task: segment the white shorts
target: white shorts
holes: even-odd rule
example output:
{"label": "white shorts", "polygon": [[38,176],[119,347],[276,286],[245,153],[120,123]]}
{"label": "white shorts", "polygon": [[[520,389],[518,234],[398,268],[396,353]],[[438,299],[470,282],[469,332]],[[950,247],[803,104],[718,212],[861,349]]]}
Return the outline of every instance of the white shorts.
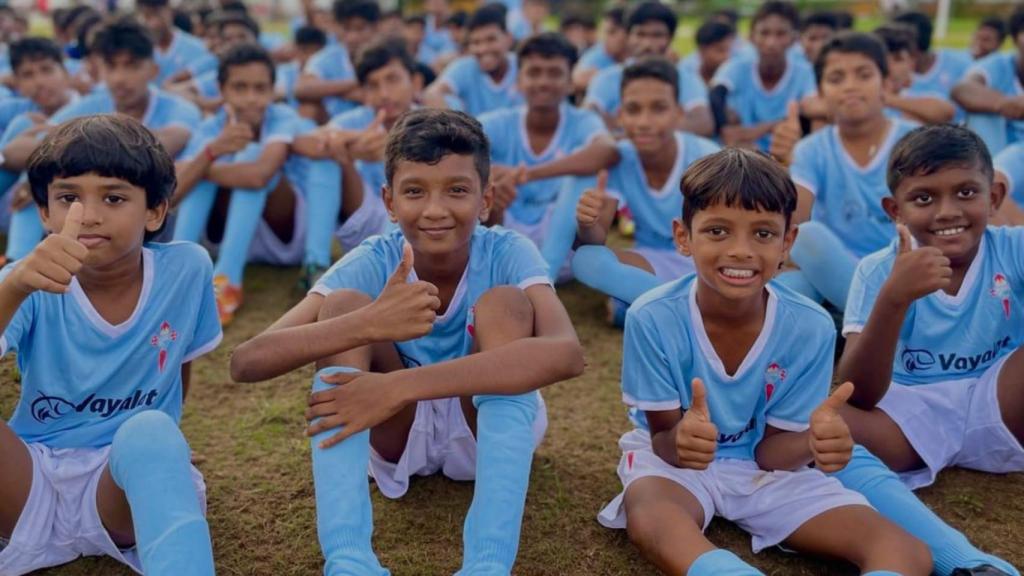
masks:
{"label": "white shorts", "polygon": [[389,217],[378,190],[375,196],[371,196],[369,192],[365,192],[363,203],[341,226],[336,229],[335,234],[345,252],[350,251],[367,238],[386,232],[389,228]]}
{"label": "white shorts", "polygon": [[907,386],[893,383],[878,405],[899,427],[908,441],[925,463],[925,468],[901,474],[902,481],[912,489],[930,485],[943,468],[953,466],[994,473],[1024,472],[1024,449],[1003,422],[997,398],[998,377],[1008,355],[990,367],[978,378],[957,380],[924,385]]}
{"label": "white shorts", "polygon": [[[94,449],[53,449],[40,444],[27,444],[32,459],[33,473],[30,493],[9,543],[0,550],[0,576],[15,576],[73,561],[81,556],[110,556],[141,574],[141,564],[135,548],[121,549],[112,541],[102,524],[96,505],[96,491],[102,474],[107,466],[110,447]],[[192,479],[204,513],[206,509],[206,488],[201,473],[192,466]]]}
{"label": "white shorts", "polygon": [[[515,231],[529,238],[538,248],[542,247],[547,235],[556,204],[552,203],[546,210],[543,217],[537,222],[532,224],[519,222],[509,211],[505,213],[502,226]],[[571,262],[574,251],[570,250],[560,268],[557,277],[557,283],[567,282],[573,278],[572,273]]]}
{"label": "white shorts", "polygon": [[654,270],[656,277],[663,282],[673,281],[685,275],[695,272],[695,267],[691,258],[683,255],[673,249],[661,249],[646,247],[635,247],[628,250],[638,254],[648,261]]}
{"label": "white shorts", "polygon": [[295,200],[292,237],[287,243],[282,241],[261,217],[250,247],[248,261],[278,266],[297,266],[302,264],[305,255],[306,215],[306,202],[301,194],[293,192]]}
{"label": "white shorts", "polygon": [[[416,412],[405,449],[397,463],[388,462],[371,448],[369,471],[383,495],[392,499],[400,498],[407,492],[411,475],[428,476],[440,471],[448,478],[458,481],[469,481],[475,479],[476,463],[476,440],[464,416],[459,398],[447,398],[437,400],[421,401],[417,403]],[[542,441],[547,427],[546,406],[538,391],[538,409],[533,428],[536,446]]]}
{"label": "white shorts", "polygon": [[623,435],[618,443],[623,454],[617,470],[624,490],[599,513],[598,521],[607,528],[625,529],[626,517],[624,502],[625,489],[636,479],[654,476],[673,481],[694,495],[701,504],[705,516],[702,530],[706,528],[716,514],[735,523],[752,535],[752,548],[755,553],[782,542],[807,521],[829,510],[843,506],[856,505],[869,506],[864,497],[843,487],[839,481],[811,468],[794,471],[763,471],[753,461],[733,459],[717,459],[705,470],[679,469],[668,464],[652,451],[650,434],[646,430],[635,429]]}

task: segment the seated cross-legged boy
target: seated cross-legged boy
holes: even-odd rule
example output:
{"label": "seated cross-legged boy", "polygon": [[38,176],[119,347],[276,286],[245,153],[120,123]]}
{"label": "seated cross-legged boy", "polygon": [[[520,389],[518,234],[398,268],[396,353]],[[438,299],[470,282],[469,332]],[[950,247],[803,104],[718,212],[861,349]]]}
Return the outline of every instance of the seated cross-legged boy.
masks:
{"label": "seated cross-legged boy", "polygon": [[[899,236],[887,247],[863,259],[857,268],[844,318],[845,351],[837,369],[838,377],[858,383],[844,415],[856,441],[900,475],[907,488],[929,486],[943,468],[955,466],[996,473],[1024,470],[1024,305],[1024,228],[991,227],[987,221],[1004,200],[1005,190],[993,181],[992,161],[982,140],[968,129],[951,126],[932,126],[916,129],[901,140],[889,161],[888,183],[893,195],[882,200],[886,211],[899,226]],[[931,546],[940,575],[988,563],[996,566],[983,574],[1017,574],[1009,565],[974,550],[963,537],[922,513],[920,518],[911,515],[918,504],[910,493],[866,451],[838,476],[849,487],[864,492],[875,507]]]}
{"label": "seated cross-legged boy", "polygon": [[149,242],[162,228],[175,182],[173,162],[152,134],[136,121],[117,114],[76,119],[55,129],[30,158],[28,173],[33,197],[50,235],[24,258],[0,271],[0,352],[16,350],[22,392],[11,421],[0,425],[0,574],[13,576],[72,561],[79,556],[108,555],[148,575],[214,575],[210,534],[204,514],[205,488],[201,475],[190,464],[190,450],[178,426],[189,381],[191,361],[214,349],[222,338],[212,294],[210,258],[198,247],[190,244],[158,244]]}
{"label": "seated cross-legged boy", "polygon": [[[576,223],[569,233],[556,241],[566,252],[571,245],[574,231],[578,247],[572,262],[574,275],[582,282],[627,304],[649,289],[694,271],[692,261],[677,251],[673,245],[672,222],[682,208],[682,199],[676,190],[683,173],[693,162],[719,149],[711,140],[675,130],[683,113],[676,95],[678,70],[664,58],[633,63],[624,70],[621,90],[623,103],[617,119],[628,137],[618,142],[619,163],[599,178],[596,185],[572,196],[578,203],[562,204],[556,219]],[[636,244],[633,248],[615,250],[604,245],[620,203],[628,204],[634,220]],[[544,251],[546,257],[554,249],[554,245]]]}
{"label": "seated cross-legged boy", "polygon": [[824,474],[841,469],[849,459],[854,444],[839,412],[854,388],[849,382],[828,397],[836,335],[831,318],[818,305],[771,281],[798,233],[791,220],[798,199],[795,188],[782,166],[757,152],[733,147],[703,158],[688,169],[680,184],[684,198],[682,220],[673,221],[673,232],[681,250],[693,257],[696,272],[654,289],[636,301],[626,315],[621,394],[636,427],[618,441],[623,453],[618,470],[624,491],[603,509],[598,518],[605,527],[626,529],[632,541],[664,574],[696,576],[761,574],[732,553],[717,548],[701,534],[715,515],[724,517],[751,533],[754,552],[779,544],[805,553],[834,557],[856,563],[863,574],[923,576],[931,572],[931,561],[925,546],[872,509],[863,497]]}
{"label": "seated cross-legged boy", "polygon": [[956,113],[956,107],[948,99],[930,95],[913,95],[906,93],[912,84],[914,60],[913,55],[915,38],[913,29],[905,25],[897,24],[886,24],[875,29],[871,32],[882,41],[887,50],[888,75],[885,82],[884,96],[887,116],[902,118],[925,124],[930,123],[943,123],[952,121]]}
{"label": "seated cross-legged boy", "polygon": [[474,497],[465,522],[462,574],[510,574],[516,554],[533,450],[546,428],[546,411],[537,389],[580,374],[583,368],[582,351],[570,321],[547,278],[547,267],[532,243],[514,231],[480,226],[491,205],[488,144],[478,122],[460,112],[420,109],[407,114],[392,128],[387,147],[387,184],[382,198],[398,230],[369,239],[333,266],[307,297],[266,331],[238,348],[232,358],[232,377],[240,381],[263,380],[316,361],[318,369],[307,415],[312,446],[320,541],[326,561],[325,574],[385,574],[371,548],[372,525],[367,470],[385,497],[399,498],[408,490],[410,476],[443,473],[454,480],[476,480]]}

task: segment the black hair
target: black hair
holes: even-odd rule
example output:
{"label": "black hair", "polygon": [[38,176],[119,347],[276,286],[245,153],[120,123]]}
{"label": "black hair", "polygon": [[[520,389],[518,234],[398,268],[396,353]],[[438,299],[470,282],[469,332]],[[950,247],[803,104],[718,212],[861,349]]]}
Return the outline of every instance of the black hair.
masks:
{"label": "black hair", "polygon": [[313,46],[322,47],[326,46],[327,38],[324,31],[313,26],[304,25],[295,30],[294,37],[294,41],[297,46]]}
{"label": "black hair", "polygon": [[479,121],[463,112],[439,109],[416,109],[403,114],[390,131],[386,144],[385,163],[386,181],[390,188],[399,163],[405,161],[435,165],[448,155],[472,155],[482,188],[487,186],[490,170],[490,146]]}
{"label": "black hair", "polygon": [[661,22],[667,27],[670,37],[674,37],[678,21],[676,14],[667,6],[657,1],[646,1],[635,5],[628,12],[625,17],[627,31],[637,26],[651,22]]}
{"label": "black hair", "polygon": [[127,54],[137,60],[152,60],[154,56],[154,42],[148,30],[131,17],[125,16],[108,22],[101,27],[89,47],[90,52],[99,53],[104,61],[110,62],[119,54]]}
{"label": "black hair", "polygon": [[836,27],[837,31],[847,30],[852,29],[855,21],[854,15],[850,12],[846,10],[837,9],[832,11],[832,13],[836,23]]}
{"label": "black hair", "polygon": [[777,0],[769,0],[761,5],[753,15],[751,21],[751,29],[757,26],[758,23],[771,16],[777,16],[782,18],[790,23],[794,31],[800,29],[800,20],[799,11],[793,3],[787,1]]}
{"label": "black hair", "polygon": [[735,28],[738,24],[739,20],[739,15],[737,10],[729,8],[723,8],[712,11],[709,15],[709,19],[713,19],[721,21],[724,20],[726,21]]}
{"label": "black hair", "polygon": [[[978,25],[978,28],[991,28],[996,34],[1000,45],[1003,42],[1007,34],[1007,23],[1001,18],[994,16],[990,16],[981,20]],[[1024,14],[1024,10],[1020,10],[1022,14]]]}
{"label": "black hair", "polygon": [[225,12],[238,12],[246,14],[249,13],[248,7],[243,1],[237,0],[225,0],[220,3],[220,9]]}
{"label": "black hair", "polygon": [[83,18],[77,27],[77,31],[75,43],[81,58],[87,57],[91,52],[91,45],[97,31],[103,23],[103,19],[98,15],[92,15],[86,18]]}
{"label": "black hair", "polygon": [[402,10],[398,8],[387,10],[381,13],[381,19],[398,19],[403,20]]}
{"label": "black hair", "polygon": [[625,27],[625,15],[626,9],[622,6],[613,6],[605,11],[603,14],[603,19],[610,21],[620,28]]}
{"label": "black hair", "polygon": [[916,35],[917,48],[920,53],[927,53],[930,49],[933,31],[933,24],[931,18],[922,12],[916,11],[910,11],[899,14],[893,18],[894,21],[912,26],[916,30]]}
{"label": "black hair", "polygon": [[221,57],[218,65],[217,76],[218,84],[223,87],[229,76],[230,68],[253,63],[262,63],[267,67],[270,77],[270,85],[274,84],[276,80],[276,68],[272,58],[265,48],[255,42],[248,42],[233,46]]}
{"label": "black hair", "polygon": [[815,11],[808,14],[801,19],[800,26],[800,30],[803,31],[813,26],[817,26],[826,27],[834,31],[838,30],[838,25],[836,19],[835,13],[830,11]]}
{"label": "black hair", "polygon": [[666,83],[672,88],[674,101],[679,99],[679,74],[676,66],[663,57],[654,56],[640,60],[626,66],[623,72],[620,87],[620,94],[631,82],[641,79],[653,79]]}
{"label": "black hair", "polygon": [[574,67],[578,56],[576,48],[559,32],[541,32],[524,40],[517,49],[517,60],[521,66],[524,59],[530,56],[538,56],[542,58],[563,58],[567,63],[570,71]]}
{"label": "black hair", "polygon": [[193,34],[193,26],[191,16],[187,11],[180,9],[175,9],[173,12],[173,26],[189,34]]}
{"label": "black hair", "polygon": [[421,14],[415,14],[413,15],[407,16],[403,19],[403,23],[407,25],[411,25],[413,24],[418,25],[421,27],[426,28],[427,20],[425,15]]}
{"label": "black hair", "polygon": [[1010,16],[1008,20],[1008,27],[1012,42],[1016,42],[1017,36],[1022,32],[1024,32],[1024,7],[1018,7]]}
{"label": "black hair", "polygon": [[[69,25],[72,8],[59,7],[51,11],[51,21],[54,29],[59,31],[64,29]],[[82,6],[78,6],[77,8],[82,8]]]}
{"label": "black hair", "polygon": [[169,0],[136,0],[136,7],[160,8],[169,7],[170,5]]}
{"label": "black hair", "polygon": [[592,14],[578,10],[571,10],[561,19],[560,26],[560,30],[564,30],[569,27],[574,26],[579,26],[589,30],[596,30],[596,22]]}
{"label": "black hair", "polygon": [[436,72],[427,64],[416,60],[415,65],[414,76],[419,75],[422,79],[422,86],[428,86],[436,80],[437,76]]}
{"label": "black hair", "polygon": [[11,70],[16,73],[19,67],[28,61],[51,60],[63,67],[63,54],[61,49],[52,39],[40,37],[26,37],[11,44],[9,50],[9,59]]}
{"label": "black hair", "polygon": [[498,4],[486,4],[474,12],[467,20],[466,27],[469,32],[489,26],[496,26],[503,32],[507,32],[506,19],[507,11],[504,5]]}
{"label": "black hair", "polygon": [[[105,114],[81,117],[65,122],[50,132],[28,159],[27,174],[33,198],[37,205],[44,207],[48,206],[48,187],[55,179],[74,177],[92,173],[100,176],[120,179],[145,190],[147,208],[151,209],[169,200],[176,186],[176,179],[173,161],[157,138],[138,121],[126,115]],[[159,234],[160,230],[146,233],[145,239],[149,240]]]}
{"label": "black hair", "polygon": [[332,8],[333,16],[336,22],[341,22],[355,18],[359,18],[371,23],[376,23],[380,20],[381,14],[380,8],[376,0],[334,0]]}
{"label": "black hair", "polygon": [[916,33],[914,29],[906,25],[897,23],[889,23],[878,27],[872,33],[881,40],[890,54],[898,53],[903,51],[912,52],[916,51]]}
{"label": "black hair", "polygon": [[698,29],[696,33],[696,43],[698,47],[704,47],[712,45],[734,36],[736,32],[732,26],[723,22],[715,20],[707,20]]}
{"label": "black hair", "polygon": [[356,61],[355,70],[359,84],[365,84],[372,73],[386,66],[391,62],[396,60],[412,75],[416,70],[416,61],[409,53],[403,41],[397,38],[383,38],[368,45],[362,50]]}
{"label": "black hair", "polygon": [[797,190],[786,169],[776,161],[761,152],[743,148],[729,147],[700,159],[689,166],[683,175],[680,186],[683,197],[682,219],[688,230],[696,213],[719,204],[731,207],[740,207],[745,210],[778,213],[784,215],[787,229],[797,205]]}
{"label": "black hair", "polygon": [[257,21],[244,12],[233,11],[223,12],[216,22],[218,33],[222,34],[224,30],[227,26],[234,25],[242,26],[251,31],[254,37],[258,38],[260,34],[260,27]]}
{"label": "black hair", "polygon": [[950,124],[934,124],[916,128],[901,138],[894,147],[890,155],[887,173],[887,184],[893,194],[907,177],[926,176],[950,167],[977,167],[990,182],[994,176],[992,158],[988,149],[983,140],[973,130]]}
{"label": "black hair", "polygon": [[450,15],[444,23],[447,26],[465,27],[468,19],[468,14],[462,10],[458,10]]}
{"label": "black hair", "polygon": [[814,72],[819,85],[822,81],[826,61],[829,54],[833,53],[852,54],[862,54],[874,62],[883,78],[887,77],[889,73],[888,62],[888,53],[885,46],[879,38],[873,34],[850,31],[843,31],[832,36],[823,46],[814,63]]}

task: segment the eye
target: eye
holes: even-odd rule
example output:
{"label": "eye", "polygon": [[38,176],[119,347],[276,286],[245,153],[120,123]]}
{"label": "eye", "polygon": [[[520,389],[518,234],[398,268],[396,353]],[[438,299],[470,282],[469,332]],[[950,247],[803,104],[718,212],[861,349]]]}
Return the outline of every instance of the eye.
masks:
{"label": "eye", "polygon": [[964,188],[959,190],[958,190],[957,194],[960,199],[969,199],[975,197],[979,192],[974,188]]}
{"label": "eye", "polygon": [[464,195],[469,193],[469,188],[462,186],[455,186],[450,189],[451,193],[458,195]]}
{"label": "eye", "polygon": [[727,230],[723,227],[719,226],[713,226],[705,229],[704,232],[709,236],[718,238],[723,237],[727,234]]}
{"label": "eye", "polygon": [[106,203],[115,205],[123,203],[127,200],[125,197],[117,195],[110,195],[105,198]]}
{"label": "eye", "polygon": [[416,187],[410,187],[402,190],[403,196],[414,197],[423,195],[423,189]]}
{"label": "eye", "polygon": [[77,199],[77,195],[69,193],[60,194],[57,199],[61,202],[66,204],[70,204],[74,203]]}
{"label": "eye", "polygon": [[774,231],[766,229],[760,229],[755,232],[755,237],[760,240],[770,240],[776,237],[776,233]]}
{"label": "eye", "polygon": [[915,195],[911,198],[912,202],[916,205],[923,206],[930,204],[932,201],[932,195],[925,193],[920,193]]}

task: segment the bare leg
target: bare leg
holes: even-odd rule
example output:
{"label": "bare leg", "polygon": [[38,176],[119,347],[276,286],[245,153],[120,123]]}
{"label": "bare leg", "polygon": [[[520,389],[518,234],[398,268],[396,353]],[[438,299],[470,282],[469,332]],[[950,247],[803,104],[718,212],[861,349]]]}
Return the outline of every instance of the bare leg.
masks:
{"label": "bare leg", "polygon": [[0,422],[0,462],[4,462],[4,473],[0,475],[0,537],[10,538],[29,496],[32,481],[33,465],[28,449],[22,441],[10,428],[5,422]]}
{"label": "bare leg", "polygon": [[703,536],[704,510],[695,496],[683,487],[667,479],[653,476],[634,480],[625,491],[624,502],[627,520],[627,531],[631,541],[640,549],[641,553],[664,573],[675,575],[686,574],[693,562],[702,555],[717,548]]}
{"label": "bare leg", "polygon": [[1003,422],[1020,443],[1024,446],[1024,348],[1017,348],[1005,362],[1000,372],[997,387],[997,395]]}
{"label": "bare leg", "polygon": [[840,412],[849,427],[854,441],[862,445],[884,462],[889,468],[897,472],[906,472],[921,469],[926,465],[899,427],[888,414],[877,408],[867,411],[847,405]]}
{"label": "bare leg", "polygon": [[615,254],[619,261],[623,263],[643,270],[652,274],[656,274],[653,267],[643,256],[636,252],[631,250],[614,250]]}

